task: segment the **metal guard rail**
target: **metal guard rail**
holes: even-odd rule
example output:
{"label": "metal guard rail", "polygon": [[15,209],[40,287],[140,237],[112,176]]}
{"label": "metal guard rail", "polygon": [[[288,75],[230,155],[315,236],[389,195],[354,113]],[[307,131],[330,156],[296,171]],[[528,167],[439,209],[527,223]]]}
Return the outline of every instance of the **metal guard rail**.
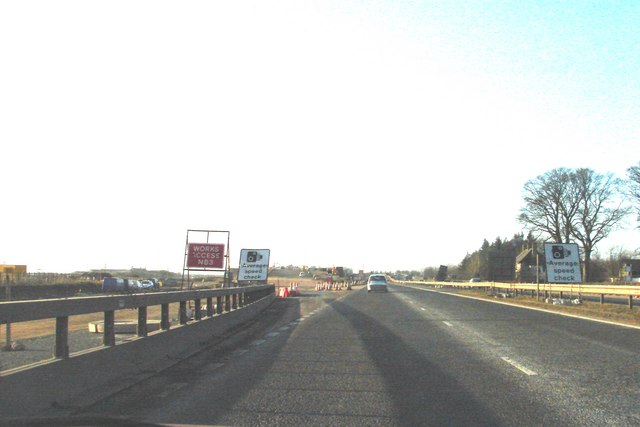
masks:
{"label": "metal guard rail", "polygon": [[[234,310],[263,298],[275,292],[273,285],[258,285],[228,288],[121,295],[112,295],[41,300],[0,302],[0,324],[8,324],[36,320],[56,318],[55,333],[56,337],[53,357],[59,358],[69,358],[68,337],[69,333],[68,322],[69,316],[102,312],[104,313],[104,326],[103,345],[108,346],[115,346],[115,311],[123,309],[138,309],[137,336],[142,337],[147,336],[147,307],[161,305],[160,330],[170,330],[169,303],[179,303],[179,324],[184,325],[190,320],[187,316],[187,302],[194,301],[194,320],[198,321],[205,317],[210,317]],[[206,313],[203,313],[201,301],[206,298]],[[216,298],[215,314],[213,308],[213,298]]]}
{"label": "metal guard rail", "polygon": [[640,297],[640,286],[626,285],[597,285],[575,284],[547,284],[515,283],[493,282],[438,282],[432,281],[428,282],[420,281],[404,281],[398,283],[454,287],[467,288],[493,288],[513,290],[535,290],[539,289],[557,293],[562,292],[575,292],[587,294],[598,294],[624,296],[633,296]]}
{"label": "metal guard rail", "polygon": [[630,308],[633,308],[633,298],[640,298],[640,286],[628,285],[600,285],[578,284],[553,284],[543,283],[539,284],[523,283],[485,282],[442,282],[406,281],[396,283],[462,288],[466,288],[497,289],[516,292],[521,291],[529,291],[533,292],[538,291],[551,294],[556,293],[562,298],[565,293],[570,293],[600,295],[600,303],[604,303],[604,295],[624,297],[628,298]]}

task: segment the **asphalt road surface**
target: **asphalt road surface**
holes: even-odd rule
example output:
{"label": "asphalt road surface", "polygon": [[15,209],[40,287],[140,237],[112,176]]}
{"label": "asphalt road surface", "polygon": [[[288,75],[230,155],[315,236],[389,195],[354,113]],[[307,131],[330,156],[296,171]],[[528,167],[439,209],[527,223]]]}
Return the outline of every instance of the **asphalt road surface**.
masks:
{"label": "asphalt road surface", "polygon": [[360,289],[344,293],[342,298],[306,297],[277,301],[260,320],[237,332],[233,338],[139,384],[90,407],[79,410],[78,414],[128,417],[157,423],[210,425],[259,426],[308,426],[433,425],[534,426],[640,425],[640,330],[625,328],[413,288],[390,286],[390,292],[372,294]]}

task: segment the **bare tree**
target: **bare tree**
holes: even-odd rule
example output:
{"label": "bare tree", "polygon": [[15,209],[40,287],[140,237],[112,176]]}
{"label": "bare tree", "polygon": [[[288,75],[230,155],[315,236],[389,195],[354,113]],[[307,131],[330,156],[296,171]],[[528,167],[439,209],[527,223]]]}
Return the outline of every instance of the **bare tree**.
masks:
{"label": "bare tree", "polygon": [[600,175],[587,168],[582,168],[575,171],[574,178],[579,197],[579,202],[576,214],[576,224],[572,231],[573,237],[581,243],[584,257],[584,280],[588,281],[590,277],[590,263],[591,255],[596,244],[609,235],[619,224],[624,217],[629,214],[630,209],[622,205],[621,195],[622,181],[611,174]]}
{"label": "bare tree", "polygon": [[589,281],[591,256],[596,244],[609,235],[629,212],[629,208],[623,207],[619,198],[622,181],[614,178],[611,174],[601,175],[588,168],[573,170],[558,168],[527,182],[524,187],[524,197],[525,205],[517,219],[531,231],[547,235],[555,243],[569,243],[572,238],[581,243],[584,259],[584,281]]}
{"label": "bare tree", "polygon": [[557,168],[526,182],[524,188],[524,197],[525,205],[517,219],[530,230],[548,235],[553,242],[560,243],[568,243],[571,237],[571,233],[574,226],[574,219],[577,208],[577,193],[574,185],[572,171],[564,168]]}
{"label": "bare tree", "polygon": [[640,221],[640,161],[637,166],[633,166],[627,169],[629,190],[629,195],[635,205],[637,210],[638,216],[637,220]]}

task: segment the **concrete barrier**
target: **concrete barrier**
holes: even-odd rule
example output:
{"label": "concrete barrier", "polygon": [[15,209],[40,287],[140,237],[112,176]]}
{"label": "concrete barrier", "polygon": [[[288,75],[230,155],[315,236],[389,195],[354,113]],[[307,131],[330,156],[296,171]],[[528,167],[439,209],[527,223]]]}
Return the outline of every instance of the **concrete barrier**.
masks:
{"label": "concrete barrier", "polygon": [[151,334],[147,337],[134,339],[128,342],[111,347],[102,347],[73,354],[67,359],[54,359],[26,368],[12,371],[0,377],[0,416],[7,418],[47,415],[49,409],[82,407],[93,403],[168,368],[183,359],[196,353],[232,328],[257,316],[275,300],[272,294],[250,304],[224,314]]}

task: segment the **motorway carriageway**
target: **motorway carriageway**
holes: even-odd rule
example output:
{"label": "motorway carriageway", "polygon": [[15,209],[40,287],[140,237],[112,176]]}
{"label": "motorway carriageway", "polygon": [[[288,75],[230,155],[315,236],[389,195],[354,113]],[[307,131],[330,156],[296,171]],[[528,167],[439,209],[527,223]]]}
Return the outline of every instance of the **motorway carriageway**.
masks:
{"label": "motorway carriageway", "polygon": [[440,292],[392,285],[387,293],[368,293],[362,289],[339,293],[320,293],[276,301],[257,322],[249,324],[222,344],[210,348],[137,385],[89,407],[66,410],[66,414],[89,416],[119,416],[158,423],[249,426],[266,425],[300,426],[441,425],[527,426],[640,425],[640,357],[640,330],[461,297]]}

